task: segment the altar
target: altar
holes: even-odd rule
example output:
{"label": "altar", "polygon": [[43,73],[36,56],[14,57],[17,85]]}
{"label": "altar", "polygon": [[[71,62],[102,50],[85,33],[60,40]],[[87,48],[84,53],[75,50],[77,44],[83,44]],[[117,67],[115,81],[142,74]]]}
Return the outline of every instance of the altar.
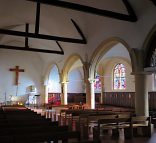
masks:
{"label": "altar", "polygon": [[22,105],[25,105],[27,100],[28,100],[29,96],[28,94],[19,96],[10,95],[10,104],[13,105],[20,105],[18,104]]}

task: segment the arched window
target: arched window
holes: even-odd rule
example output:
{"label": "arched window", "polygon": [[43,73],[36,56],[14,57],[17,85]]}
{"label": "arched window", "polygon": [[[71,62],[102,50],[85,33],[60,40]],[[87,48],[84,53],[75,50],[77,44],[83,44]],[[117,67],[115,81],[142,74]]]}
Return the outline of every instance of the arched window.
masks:
{"label": "arched window", "polygon": [[101,88],[101,81],[100,76],[97,72],[95,78],[96,80],[94,84],[94,89],[96,90],[100,90]]}
{"label": "arched window", "polygon": [[126,81],[125,74],[126,74],[125,70],[126,70],[124,65],[120,63],[116,65],[113,72],[113,86],[114,90],[118,90],[116,89],[122,90],[126,88]]}

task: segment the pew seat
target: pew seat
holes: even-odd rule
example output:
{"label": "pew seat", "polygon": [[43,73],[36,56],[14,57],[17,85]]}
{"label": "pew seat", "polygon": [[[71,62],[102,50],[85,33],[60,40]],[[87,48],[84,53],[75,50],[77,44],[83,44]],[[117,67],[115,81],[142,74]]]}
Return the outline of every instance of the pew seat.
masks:
{"label": "pew seat", "polygon": [[145,136],[151,137],[151,135],[153,131],[153,124],[151,122],[151,117],[149,116],[150,117],[144,116],[135,116],[137,117],[132,117],[131,120],[131,135],[132,137],[137,135],[134,135],[134,133],[135,131],[135,134]]}

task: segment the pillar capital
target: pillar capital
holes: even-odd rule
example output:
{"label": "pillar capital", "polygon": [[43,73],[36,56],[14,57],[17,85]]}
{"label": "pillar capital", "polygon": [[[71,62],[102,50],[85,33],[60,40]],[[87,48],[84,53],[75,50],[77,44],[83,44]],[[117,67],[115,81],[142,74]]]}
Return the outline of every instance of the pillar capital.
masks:
{"label": "pillar capital", "polygon": [[61,104],[66,105],[67,105],[67,88],[69,81],[63,81],[62,80],[61,85],[62,83],[61,88],[62,95],[61,98],[62,96],[61,100]]}
{"label": "pillar capital", "polygon": [[90,65],[90,63],[89,62],[85,62],[84,61],[83,66],[86,70],[89,69]]}
{"label": "pillar capital", "polygon": [[91,83],[95,83],[96,81],[96,79],[90,78],[88,78],[88,81]]}
{"label": "pillar capital", "polygon": [[70,82],[68,81],[63,81],[60,83],[64,84],[68,84]]}

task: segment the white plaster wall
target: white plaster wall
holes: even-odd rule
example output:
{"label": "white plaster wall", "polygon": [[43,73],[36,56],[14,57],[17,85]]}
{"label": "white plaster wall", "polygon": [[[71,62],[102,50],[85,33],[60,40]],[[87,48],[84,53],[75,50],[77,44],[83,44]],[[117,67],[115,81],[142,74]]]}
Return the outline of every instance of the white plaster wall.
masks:
{"label": "white plaster wall", "polygon": [[76,69],[71,70],[68,75],[68,81],[69,79],[68,88],[68,93],[84,93],[84,82],[82,74],[80,71],[80,69],[79,71],[76,67]]}
{"label": "white plaster wall", "polygon": [[130,48],[137,48],[141,49],[145,39],[148,34],[156,22],[155,16],[154,14],[156,13],[156,9],[152,3],[151,1],[143,0],[141,1],[133,0],[130,2],[134,8],[135,11],[138,18],[138,21],[133,23],[134,22],[127,22],[120,20],[113,19],[105,17],[101,17],[99,16],[95,17],[94,15],[88,15],[88,17],[86,17],[87,25],[88,25],[87,30],[88,39],[89,43],[87,45],[87,49],[88,55],[90,55],[91,56],[96,47],[98,47],[101,42],[111,37],[118,37],[122,39],[128,44]]}
{"label": "white plaster wall", "polygon": [[[66,37],[81,38],[79,34],[72,23],[70,19],[73,18],[77,23],[84,34],[87,40],[87,45],[70,43],[60,42],[62,47],[65,51],[65,55],[58,55],[42,54],[42,57],[47,64],[51,63],[52,60],[58,62],[61,70],[64,64],[65,58],[66,60],[70,54],[76,53],[80,54],[84,60],[86,54],[91,57],[95,49],[105,40],[111,37],[118,37],[124,40],[128,44],[130,48],[143,48],[143,43],[147,35],[156,22],[155,16],[156,10],[155,6],[153,5],[151,1],[145,0],[138,1],[136,0],[131,0],[130,3],[135,11],[138,18],[138,22],[129,22],[121,20],[95,15],[63,8],[44,5],[42,5],[41,10],[40,29],[44,30],[44,33],[48,33],[50,35],[56,35]],[[19,25],[23,24],[28,23],[35,25],[35,16],[36,6],[34,3],[26,1],[16,0],[12,1],[8,0],[2,0],[0,10],[0,18],[1,20],[0,27],[6,27],[14,25]],[[113,11],[117,12],[121,12],[127,15],[127,11],[121,0],[112,0],[110,1],[105,1],[95,2],[91,4],[90,1],[81,1],[81,3],[88,3],[88,5],[96,6]],[[59,50],[59,48],[54,40],[51,45],[43,43],[43,48]],[[34,47],[38,47],[38,41],[31,41]],[[34,28],[29,30],[34,31]],[[25,28],[21,29],[25,31]],[[42,40],[39,41],[42,43]]]}
{"label": "white plaster wall", "polygon": [[[135,90],[135,84],[134,77],[135,76],[131,75],[131,71],[132,73],[131,66],[125,61],[117,58],[113,60],[110,60],[107,64],[104,69],[104,88],[105,92],[134,92]],[[125,65],[126,69],[126,85],[127,85],[125,90],[113,90],[113,69],[116,64],[119,64],[117,63],[121,63]]]}
{"label": "white plaster wall", "polygon": [[149,74],[147,77],[148,92],[149,91],[156,91],[156,75],[154,74]]}
{"label": "white plaster wall", "polygon": [[[45,33],[52,35],[56,35],[66,37],[81,38],[79,34],[73,25],[70,19],[72,18],[76,21],[83,32],[87,40],[87,45],[70,43],[60,42],[62,47],[65,51],[65,55],[40,54],[46,64],[43,65],[43,61],[35,54],[29,54],[25,52],[0,51],[0,75],[1,79],[0,84],[0,100],[4,100],[4,96],[6,92],[8,101],[8,95],[15,95],[16,88],[13,84],[13,73],[8,72],[8,69],[17,65],[26,70],[24,73],[20,73],[20,77],[19,94],[25,94],[25,88],[29,85],[34,84],[38,87],[40,87],[42,83],[43,78],[42,71],[46,69],[47,65],[54,61],[59,65],[60,70],[62,70],[64,63],[69,56],[74,53],[78,53],[84,60],[86,54],[91,57],[95,49],[105,40],[111,37],[118,37],[124,40],[128,44],[130,48],[142,48],[145,39],[147,35],[156,22],[155,16],[156,10],[155,6],[153,5],[151,1],[145,0],[138,1],[136,0],[131,0],[130,2],[134,9],[138,18],[138,22],[129,22],[101,16],[70,10],[57,7],[45,6],[41,8],[42,13],[41,14],[40,29],[44,29]],[[2,0],[0,7],[0,17],[1,21],[0,26],[1,28],[10,26],[15,25],[19,25],[27,23],[35,24],[35,15],[36,5],[32,2],[17,0],[12,1],[8,0]],[[105,76],[106,85],[105,90],[112,91],[111,87],[112,87],[111,77],[112,69],[115,62],[110,66],[106,67]],[[127,82],[127,88],[131,91],[135,90],[132,86],[134,81],[133,77],[129,74],[127,78],[131,78]],[[78,89],[74,89],[74,83],[73,85],[71,81],[68,86],[70,91],[75,91],[79,92],[84,89],[79,86],[75,86]],[[49,44],[43,44],[43,48],[55,49],[60,50],[54,41],[53,44],[49,46]],[[38,47],[38,41],[31,41],[29,44],[33,45],[33,47]],[[121,9],[125,14],[125,8],[122,3],[120,8],[117,9],[117,13]],[[71,77],[69,76],[72,80],[76,80],[74,76]],[[114,0],[113,4],[120,1]],[[109,2],[105,2],[106,7]],[[11,39],[6,41],[13,40]],[[42,43],[42,40],[39,41]]]}
{"label": "white plaster wall", "polygon": [[56,66],[57,65],[53,66],[53,67],[49,75],[48,88],[48,92],[57,93],[61,93],[61,88],[59,75],[58,70]]}
{"label": "white plaster wall", "polygon": [[[41,94],[42,78],[41,79],[42,75],[41,76],[43,63],[42,61],[38,56],[38,55],[33,53],[20,51],[10,50],[0,50],[0,93],[0,102],[9,101],[10,101],[9,97],[11,96],[9,95],[16,95],[16,91],[17,92],[17,96],[28,94],[27,87],[34,84],[37,89],[36,95],[37,94]],[[15,72],[12,72],[8,70],[11,68],[15,68],[15,66],[19,66],[20,69],[24,69],[25,71],[26,72],[19,73],[19,78],[18,93],[17,90],[17,86],[14,85],[15,79]]]}

